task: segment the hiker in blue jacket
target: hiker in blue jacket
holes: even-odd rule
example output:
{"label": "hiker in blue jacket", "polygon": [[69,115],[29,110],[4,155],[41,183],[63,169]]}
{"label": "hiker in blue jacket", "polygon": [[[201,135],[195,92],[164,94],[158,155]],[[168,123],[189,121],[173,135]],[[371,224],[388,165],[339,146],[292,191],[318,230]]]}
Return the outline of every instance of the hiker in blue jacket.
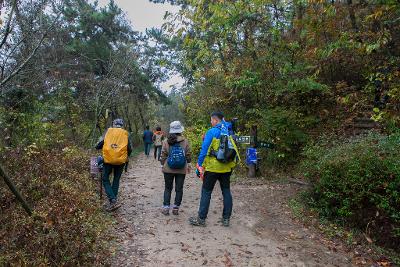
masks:
{"label": "hiker in blue jacket", "polygon": [[[230,219],[232,212],[232,197],[230,189],[230,178],[233,168],[237,165],[240,160],[239,153],[231,135],[229,135],[229,128],[233,127],[223,119],[223,114],[220,112],[215,112],[211,114],[211,122],[212,128],[207,131],[204,138],[196,167],[198,172],[198,176],[203,180],[200,203],[199,208],[198,215],[193,217],[189,218],[189,224],[196,226],[205,226],[210,204],[211,196],[215,185],[218,180],[221,188],[223,199],[223,210],[220,222],[226,227],[230,225]],[[228,160],[227,158],[222,161],[215,152],[219,150],[221,141],[220,136],[228,136],[232,147],[230,149],[235,151],[234,158]]]}
{"label": "hiker in blue jacket", "polygon": [[149,130],[149,126],[146,126],[143,135],[144,148],[145,154],[148,158],[149,157],[151,146],[153,142],[153,132]]}

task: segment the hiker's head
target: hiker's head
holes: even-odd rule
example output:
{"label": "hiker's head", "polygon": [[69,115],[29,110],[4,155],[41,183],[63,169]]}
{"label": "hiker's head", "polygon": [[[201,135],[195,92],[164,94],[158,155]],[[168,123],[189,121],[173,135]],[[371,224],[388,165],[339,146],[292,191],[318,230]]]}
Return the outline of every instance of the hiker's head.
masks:
{"label": "hiker's head", "polygon": [[224,116],[221,112],[213,112],[211,115],[211,122],[212,126],[214,126],[221,122],[223,120]]}
{"label": "hiker's head", "polygon": [[161,127],[158,126],[156,129],[156,131],[161,131]]}
{"label": "hiker's head", "polygon": [[180,121],[174,121],[170,123],[170,129],[169,133],[172,134],[180,134],[184,131],[184,127],[182,125]]}
{"label": "hiker's head", "polygon": [[149,126],[146,126],[145,129],[148,130],[149,130]]}
{"label": "hiker's head", "polygon": [[122,128],[124,126],[124,122],[123,119],[117,118],[119,119],[115,119],[113,122],[113,127],[116,128]]}

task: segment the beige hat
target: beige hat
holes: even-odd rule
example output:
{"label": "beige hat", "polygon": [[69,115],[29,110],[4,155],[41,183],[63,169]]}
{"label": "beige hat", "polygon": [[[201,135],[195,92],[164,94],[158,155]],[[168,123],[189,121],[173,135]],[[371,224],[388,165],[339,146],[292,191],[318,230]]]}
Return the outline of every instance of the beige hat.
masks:
{"label": "beige hat", "polygon": [[174,133],[182,133],[184,131],[184,127],[182,125],[180,121],[174,121],[170,123],[170,128],[169,133],[173,134]]}

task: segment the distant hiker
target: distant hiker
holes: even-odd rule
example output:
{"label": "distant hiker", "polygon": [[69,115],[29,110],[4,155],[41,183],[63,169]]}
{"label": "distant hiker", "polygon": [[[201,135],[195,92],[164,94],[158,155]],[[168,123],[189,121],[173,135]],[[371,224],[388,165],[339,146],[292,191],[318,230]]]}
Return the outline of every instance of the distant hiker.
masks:
{"label": "distant hiker", "polygon": [[157,127],[156,130],[153,135],[154,151],[154,157],[155,159],[160,160],[161,153],[162,147],[162,143],[164,139],[164,132],[161,131],[161,127]]}
{"label": "distant hiker", "polygon": [[145,154],[148,158],[149,156],[151,147],[153,140],[153,132],[149,130],[149,126],[146,126],[143,135],[144,148]]}
{"label": "distant hiker", "polygon": [[230,177],[233,169],[240,159],[237,148],[229,132],[228,125],[223,119],[223,114],[219,112],[215,112],[211,114],[211,123],[213,127],[207,131],[203,141],[200,153],[198,158],[197,169],[198,176],[203,179],[200,204],[198,216],[189,218],[189,223],[195,226],[206,226],[205,222],[208,214],[212,192],[217,181],[219,181],[223,197],[223,211],[221,221],[224,226],[229,226],[232,209],[232,197],[230,189]]}
{"label": "distant hiker", "polygon": [[[106,207],[106,211],[112,211],[117,209],[120,205],[117,200],[119,187],[120,178],[122,174],[125,165],[128,160],[128,156],[130,156],[132,152],[131,141],[130,143],[128,132],[123,129],[124,123],[123,119],[115,119],[113,123],[112,127],[107,130],[104,137],[96,146],[96,149],[102,149],[103,158],[104,162],[103,167],[103,173],[102,177],[103,185],[109,201],[109,203]],[[113,173],[113,182],[111,186],[109,177],[112,171]]]}
{"label": "distant hiker", "polygon": [[163,143],[160,161],[162,165],[162,170],[164,174],[165,185],[163,207],[161,212],[165,215],[169,215],[171,194],[175,180],[175,192],[176,192],[174,204],[172,208],[172,212],[174,215],[178,215],[183,195],[183,187],[186,174],[190,172],[191,153],[188,140],[182,136],[184,128],[179,121],[175,121],[170,124],[170,129],[168,137]]}

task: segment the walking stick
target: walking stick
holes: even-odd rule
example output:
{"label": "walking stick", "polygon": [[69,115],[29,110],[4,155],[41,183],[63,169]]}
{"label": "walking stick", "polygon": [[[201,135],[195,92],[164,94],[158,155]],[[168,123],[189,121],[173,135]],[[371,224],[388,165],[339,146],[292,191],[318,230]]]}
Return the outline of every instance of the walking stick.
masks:
{"label": "walking stick", "polygon": [[99,188],[100,200],[104,199],[103,198],[103,193],[102,182],[102,178],[103,172],[101,171],[99,172],[100,176],[99,183]]}

